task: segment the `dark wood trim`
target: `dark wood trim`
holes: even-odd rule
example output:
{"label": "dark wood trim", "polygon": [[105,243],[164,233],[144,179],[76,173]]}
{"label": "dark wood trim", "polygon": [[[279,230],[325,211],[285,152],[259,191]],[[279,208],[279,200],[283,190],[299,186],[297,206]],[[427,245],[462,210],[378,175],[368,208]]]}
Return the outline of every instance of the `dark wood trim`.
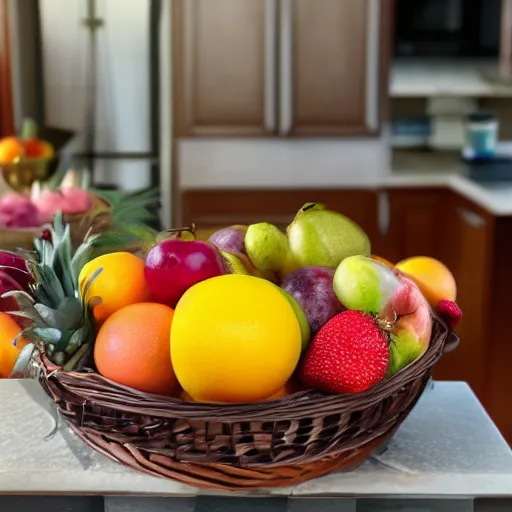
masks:
{"label": "dark wood trim", "polygon": [[352,137],[365,138],[377,137],[380,133],[380,127],[376,130],[371,130],[364,125],[357,125],[335,125],[331,126],[325,125],[298,125],[293,127],[291,133],[285,137],[288,138],[315,137],[325,138],[338,137],[348,138]]}
{"label": "dark wood trim", "polygon": [[10,135],[14,133],[14,123],[13,102],[11,61],[12,57],[11,53],[10,34],[9,11],[9,0],[0,0],[0,137]]}
{"label": "dark wood trim", "polygon": [[501,24],[499,66],[499,71],[501,79],[509,80],[512,76],[512,0],[502,0],[501,15]]}
{"label": "dark wood trim", "polygon": [[256,137],[261,138],[269,135],[264,126],[233,125],[231,126],[227,125],[217,126],[219,125],[207,126],[203,125],[201,126],[188,126],[186,134],[189,136],[200,138],[202,137],[207,138],[231,138],[235,137],[239,138],[248,137]]}
{"label": "dark wood trim", "polygon": [[[150,7],[149,32],[149,59],[150,109],[150,120],[149,124],[151,152],[154,155],[160,155],[160,140],[161,136],[160,127],[160,114],[161,110],[160,103],[160,87],[161,83],[160,52],[162,5],[162,0],[150,0]],[[160,170],[161,166],[160,157],[151,163],[151,186],[160,186]]]}
{"label": "dark wood trim", "polygon": [[272,189],[207,189],[184,191],[182,195],[182,223],[187,226],[193,222],[199,228],[208,228],[214,226],[224,226],[232,224],[247,224],[266,221],[285,228],[292,220],[299,208],[306,202],[319,202],[347,216],[359,224],[373,241],[378,239],[378,191],[370,189],[286,189],[282,190]]}

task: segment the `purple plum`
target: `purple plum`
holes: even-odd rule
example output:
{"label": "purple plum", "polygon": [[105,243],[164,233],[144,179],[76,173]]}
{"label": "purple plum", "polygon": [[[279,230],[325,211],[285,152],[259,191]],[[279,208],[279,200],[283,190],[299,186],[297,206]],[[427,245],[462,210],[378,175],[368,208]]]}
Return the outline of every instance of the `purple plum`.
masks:
{"label": "purple plum", "polygon": [[218,230],[209,237],[209,242],[216,246],[220,250],[236,253],[246,254],[244,242],[247,226],[239,225],[235,225]]}
{"label": "purple plum", "polygon": [[313,336],[328,320],[329,320],[344,309],[333,290],[333,279],[335,270],[327,267],[317,266],[305,266],[289,274],[282,283],[281,288],[294,297],[306,315]]}

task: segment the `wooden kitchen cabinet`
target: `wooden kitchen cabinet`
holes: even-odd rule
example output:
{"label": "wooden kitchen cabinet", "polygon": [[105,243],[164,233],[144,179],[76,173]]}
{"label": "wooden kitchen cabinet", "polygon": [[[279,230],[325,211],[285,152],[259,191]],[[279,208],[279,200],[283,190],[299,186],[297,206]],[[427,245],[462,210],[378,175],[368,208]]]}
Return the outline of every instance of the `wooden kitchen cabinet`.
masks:
{"label": "wooden kitchen cabinet", "polygon": [[457,301],[463,313],[463,318],[456,331],[461,341],[457,349],[441,358],[434,371],[434,379],[464,381],[468,383],[508,442],[512,445],[512,409],[510,405],[510,393],[512,389],[512,373],[510,369],[512,354],[510,319],[510,291],[512,287],[512,266],[510,262],[510,241],[512,237],[512,217],[496,217],[471,201],[450,190],[442,189],[407,189],[386,189],[389,214],[389,224],[383,237],[380,254],[394,262],[410,256],[427,255],[438,258],[450,268],[457,282]]}
{"label": "wooden kitchen cabinet", "polygon": [[174,105],[177,137],[207,136],[336,136],[376,134],[379,130],[384,87],[387,83],[387,56],[391,41],[388,28],[391,9],[389,0],[255,0],[176,0],[173,5],[173,49]]}
{"label": "wooden kitchen cabinet", "polygon": [[177,131],[179,136],[236,135],[268,135],[274,128],[272,119],[266,119],[268,109],[273,108],[270,115],[274,115],[273,99],[275,95],[275,73],[274,48],[276,40],[276,24],[277,8],[275,2],[263,0],[175,0],[173,4],[173,20],[174,48],[173,61]]}
{"label": "wooden kitchen cabinet", "polygon": [[282,133],[307,136],[322,135],[343,135],[362,134],[377,131],[379,122],[378,114],[379,66],[379,0],[323,0],[319,3],[308,0],[284,0],[281,20],[283,24],[282,40],[281,115]]}
{"label": "wooden kitchen cabinet", "polygon": [[460,380],[468,382],[480,399],[485,403],[487,396],[485,384],[485,352],[486,335],[485,328],[490,280],[489,275],[492,259],[492,242],[494,217],[452,191],[440,188],[390,189],[386,191],[389,207],[389,224],[382,246],[382,255],[393,262],[415,256],[430,256],[442,260],[453,273],[457,283],[457,300],[465,317],[456,330],[462,341],[459,347],[440,361],[435,371],[435,378],[446,380]]}
{"label": "wooden kitchen cabinet", "polygon": [[442,359],[436,368],[436,379],[445,379],[467,381],[485,406],[489,406],[489,390],[486,375],[488,370],[486,354],[489,342],[488,331],[486,327],[489,311],[489,296],[491,285],[491,274],[493,266],[494,217],[470,201],[450,191],[445,196],[445,201],[442,213],[442,234],[437,255],[451,270],[457,282],[457,301],[465,317],[456,330],[461,339],[461,343],[457,349]]}
{"label": "wooden kitchen cabinet", "polygon": [[445,190],[436,188],[421,188],[417,189],[405,188],[382,190],[388,214],[384,229],[385,233],[382,240],[379,254],[392,262],[397,262],[408,257],[418,255],[429,255],[433,257],[440,257],[440,240],[442,236],[442,209],[445,198]]}

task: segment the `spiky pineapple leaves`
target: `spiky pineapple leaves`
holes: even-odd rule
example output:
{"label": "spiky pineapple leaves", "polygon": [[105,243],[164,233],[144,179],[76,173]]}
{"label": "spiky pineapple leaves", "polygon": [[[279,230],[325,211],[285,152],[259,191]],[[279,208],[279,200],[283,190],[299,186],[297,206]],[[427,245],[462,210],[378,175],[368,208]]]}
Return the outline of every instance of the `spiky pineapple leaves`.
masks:
{"label": "spiky pineapple leaves", "polygon": [[53,226],[49,228],[47,235],[34,241],[35,251],[23,254],[32,281],[29,286],[30,294],[18,288],[1,296],[16,299],[19,311],[10,311],[11,315],[29,319],[32,325],[23,331],[23,337],[32,343],[28,345],[32,349],[23,350],[16,366],[16,373],[24,371],[31,360],[35,350],[43,349],[51,360],[69,370],[86,362],[91,353],[94,342],[95,330],[91,309],[102,300],[98,297],[89,297],[90,286],[102,270],[96,271],[87,283],[79,283],[79,276],[84,265],[98,256],[122,250],[141,251],[155,243],[157,232],[144,224],[151,216],[146,207],[156,202],[156,191],[107,197],[113,203],[114,228],[95,234],[88,233],[80,246],[73,250],[70,226],[65,224],[61,213],[55,216]]}
{"label": "spiky pineapple leaves", "polygon": [[[46,355],[57,364],[63,364],[86,343],[92,346],[94,339],[94,328],[91,317],[88,301],[84,301],[80,293],[78,277],[82,261],[87,263],[92,253],[87,253],[88,241],[84,242],[78,253],[72,254],[70,226],[64,224],[60,214],[55,217],[54,227],[50,232],[50,239],[44,238],[35,241],[35,249],[40,261],[26,260],[27,269],[33,281],[29,286],[31,294],[18,289],[6,293],[2,297],[10,297],[16,301],[19,311],[10,311],[11,315],[25,318],[31,320],[31,326],[22,331],[23,337],[37,345],[43,344]],[[20,357],[17,371],[27,363],[26,351]],[[98,272],[92,278],[97,278]]]}
{"label": "spiky pineapple leaves", "polygon": [[158,188],[151,188],[129,193],[122,191],[92,190],[93,194],[107,201],[112,207],[112,214],[114,222],[114,226],[136,224],[145,224],[156,220],[157,216],[154,212],[154,206],[159,204],[160,200],[160,192]]}
{"label": "spiky pineapple leaves", "polygon": [[24,378],[29,377],[31,364],[33,363],[34,354],[36,350],[36,345],[33,343],[29,343],[22,349],[17,359],[12,372],[9,378]]}

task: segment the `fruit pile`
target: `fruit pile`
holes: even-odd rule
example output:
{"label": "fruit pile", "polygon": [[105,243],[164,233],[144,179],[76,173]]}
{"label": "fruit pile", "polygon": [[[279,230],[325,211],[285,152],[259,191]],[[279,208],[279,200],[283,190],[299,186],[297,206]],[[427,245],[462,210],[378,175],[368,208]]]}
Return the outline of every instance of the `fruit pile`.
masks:
{"label": "fruit pile", "polygon": [[[85,241],[72,256],[69,251],[69,233],[57,221],[48,238],[35,244],[39,257],[32,261],[4,253],[0,266],[11,287],[2,297],[0,322],[10,323],[0,338],[0,375],[21,375],[38,344],[44,343],[45,356],[68,371],[94,367],[101,375],[117,383],[149,393],[173,396],[189,401],[224,403],[258,402],[272,400],[303,389],[315,389],[328,393],[360,393],[395,374],[425,354],[431,337],[433,310],[453,329],[462,316],[455,302],[456,284],[449,270],[439,261],[426,257],[411,258],[394,265],[371,254],[370,242],[362,229],[348,218],[321,205],[308,203],[301,208],[285,234],[270,223],[228,227],[217,232],[207,241],[196,240],[193,228],[164,231],[141,258],[114,246],[106,233]],[[11,350],[2,352],[1,343],[13,346],[13,337],[17,358]],[[21,318],[25,324],[13,329],[11,318]],[[98,245],[105,249],[98,255]]]}
{"label": "fruit pile", "polygon": [[0,139],[0,165],[6,165],[15,164],[23,160],[32,159],[51,159],[54,155],[54,149],[50,143],[37,137],[37,127],[34,121],[30,119],[24,119],[20,136],[11,136]]}

